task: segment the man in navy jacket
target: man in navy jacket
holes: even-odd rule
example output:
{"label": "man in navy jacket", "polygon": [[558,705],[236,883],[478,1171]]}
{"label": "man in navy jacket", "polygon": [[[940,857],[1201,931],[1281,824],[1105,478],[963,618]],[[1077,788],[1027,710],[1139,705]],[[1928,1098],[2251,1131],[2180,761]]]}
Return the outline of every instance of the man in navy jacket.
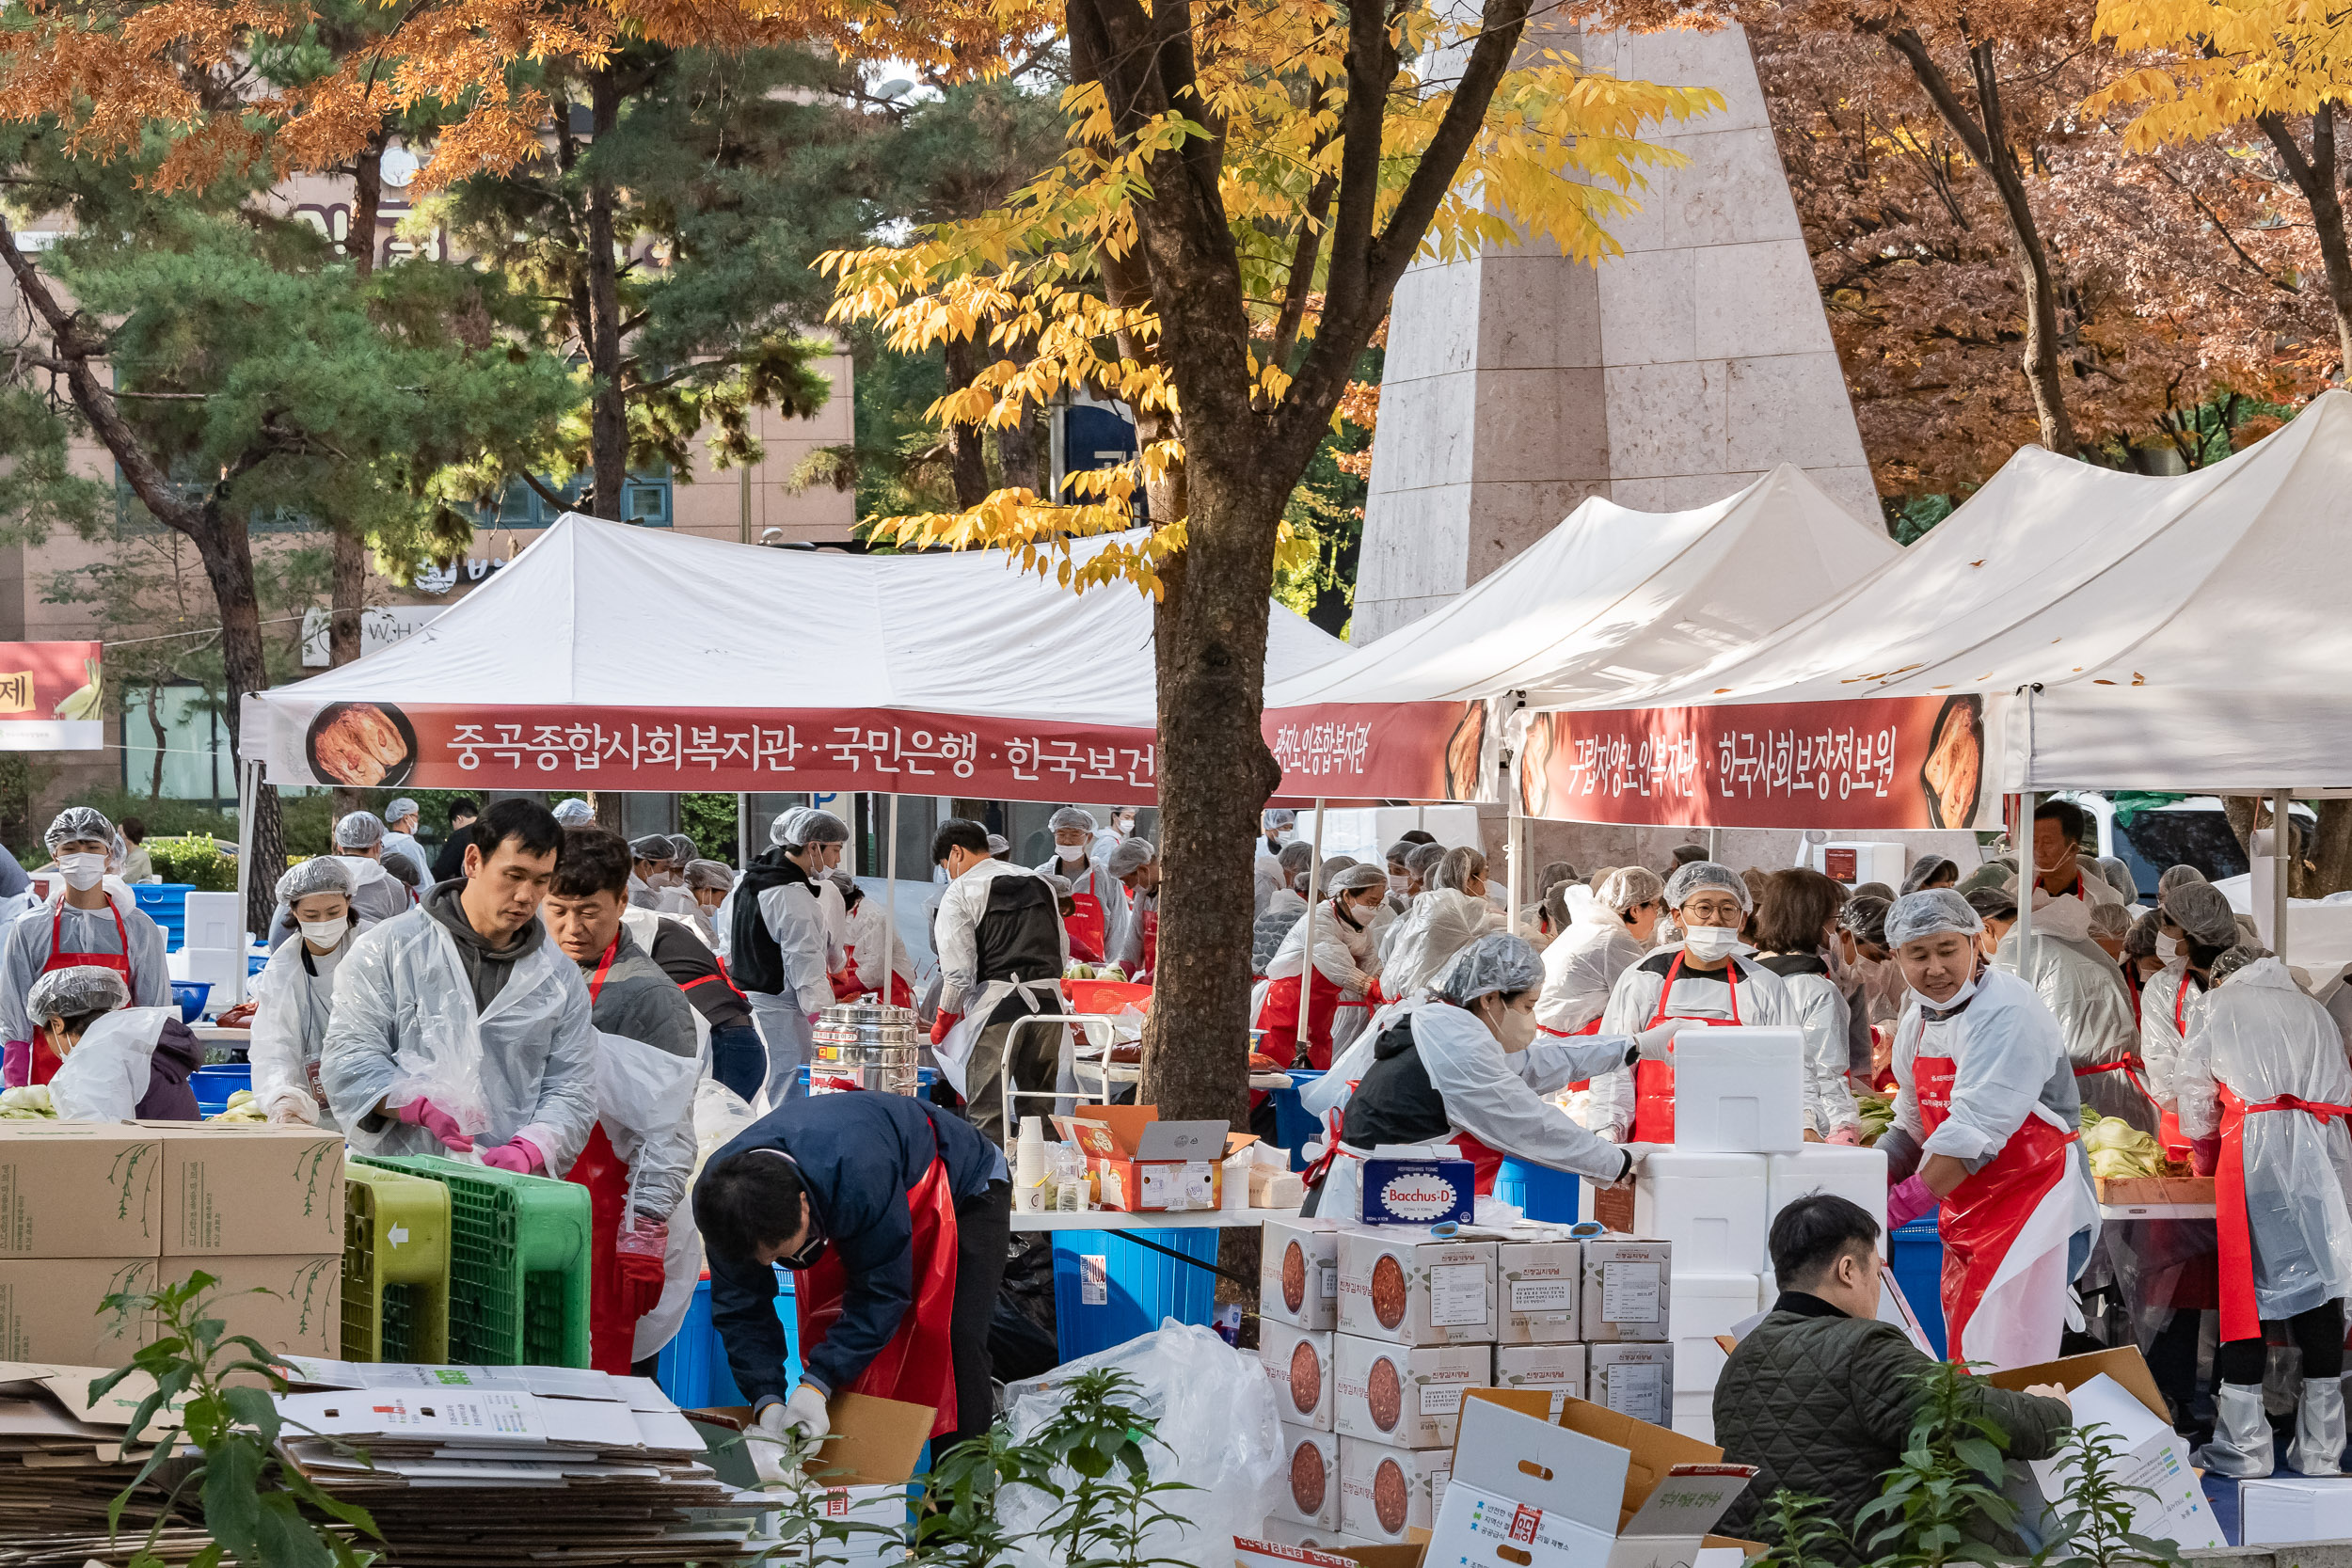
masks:
{"label": "man in navy jacket", "polygon": [[[1005,1156],[959,1117],[914,1099],[880,1092],[850,1092],[795,1099],[754,1124],[710,1159],[694,1193],[694,1213],[709,1258],[713,1315],[739,1386],[755,1407],[756,1428],[777,1437],[788,1430],[818,1438],[828,1431],[825,1400],[850,1387],[898,1333],[915,1298],[914,1226],[908,1197],[940,1161],[955,1210],[957,1239],[951,1327],[958,1439],[986,1433],[993,1417],[988,1332],[1005,1269],[1009,1232],[1009,1180]],[[829,1248],[845,1273],[839,1317],[818,1343],[802,1345],[803,1382],[787,1389],[784,1365],[786,1338],[774,1309],[776,1264],[804,1270]],[[783,1480],[777,1444],[754,1442],[751,1449],[763,1481]]]}

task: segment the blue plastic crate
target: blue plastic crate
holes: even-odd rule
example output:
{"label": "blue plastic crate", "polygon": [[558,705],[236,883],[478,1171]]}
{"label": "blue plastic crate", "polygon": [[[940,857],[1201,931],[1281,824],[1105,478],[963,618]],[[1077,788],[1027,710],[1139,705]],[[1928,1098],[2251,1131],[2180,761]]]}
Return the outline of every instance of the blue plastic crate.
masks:
{"label": "blue plastic crate", "polygon": [[[1054,1273],[1058,1349],[1064,1361],[1117,1346],[1156,1329],[1163,1319],[1172,1317],[1188,1323],[1209,1325],[1214,1313],[1216,1275],[1207,1269],[1135,1244],[1118,1231],[1053,1231]],[[1136,1231],[1136,1235],[1213,1266],[1217,1258],[1219,1230],[1214,1227]]]}
{"label": "blue plastic crate", "polygon": [[1304,1151],[1306,1145],[1320,1136],[1323,1130],[1320,1120],[1305,1109],[1300,1101],[1301,1091],[1320,1079],[1322,1072],[1311,1069],[1293,1069],[1290,1073],[1292,1087],[1267,1091],[1276,1108],[1277,1140],[1290,1152],[1291,1170],[1303,1172],[1308,1164]]}
{"label": "blue plastic crate", "polygon": [[168,951],[177,951],[184,945],[184,915],[186,895],[195,890],[192,884],[143,883],[131,885],[135,905],[164,930]]}
{"label": "blue plastic crate", "polygon": [[1931,1214],[1894,1230],[1892,1237],[1892,1272],[1929,1341],[1939,1356],[1947,1354],[1946,1330],[1941,1303],[1943,1250],[1936,1214]]}
{"label": "blue plastic crate", "polygon": [[238,1090],[249,1090],[252,1086],[252,1070],[249,1062],[230,1062],[200,1067],[191,1073],[188,1084],[195,1094],[200,1114],[208,1117],[218,1115],[226,1109],[230,1097]]}
{"label": "blue plastic crate", "polygon": [[[706,1276],[697,1286],[678,1332],[657,1355],[656,1382],[675,1404],[688,1409],[730,1407],[747,1403],[731,1371],[722,1339],[712,1321],[709,1279]],[[790,1272],[778,1270],[780,1290],[775,1307],[785,1330],[787,1349],[785,1366],[787,1384],[797,1383],[800,1373],[796,1303]]]}
{"label": "blue plastic crate", "polygon": [[1499,1168],[1494,1187],[1495,1198],[1521,1209],[1528,1219],[1561,1224],[1575,1224],[1579,1218],[1581,1184],[1576,1175],[1505,1158]]}

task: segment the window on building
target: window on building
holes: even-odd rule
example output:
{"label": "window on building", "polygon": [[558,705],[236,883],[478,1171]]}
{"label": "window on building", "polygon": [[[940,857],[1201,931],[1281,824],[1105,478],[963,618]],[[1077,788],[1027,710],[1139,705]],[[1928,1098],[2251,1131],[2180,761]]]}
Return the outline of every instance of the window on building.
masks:
{"label": "window on building", "polygon": [[231,809],[236,800],[235,770],[226,724],[214,699],[195,682],[125,688],[122,727],[122,784],[127,792],[170,800],[210,802],[215,809]]}

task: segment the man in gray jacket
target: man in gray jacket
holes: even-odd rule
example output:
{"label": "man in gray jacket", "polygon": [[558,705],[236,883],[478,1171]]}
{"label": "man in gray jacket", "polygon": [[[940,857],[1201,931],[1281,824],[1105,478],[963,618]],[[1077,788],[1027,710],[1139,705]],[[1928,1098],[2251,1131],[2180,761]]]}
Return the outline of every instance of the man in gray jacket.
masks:
{"label": "man in gray jacket", "polygon": [[[1772,1221],[1768,1246],[1781,1291],[1772,1310],[1732,1352],[1714,1392],[1714,1433],[1727,1463],[1757,1465],[1759,1472],[1719,1527],[1725,1533],[1760,1539],[1765,1505],[1778,1488],[1829,1499],[1829,1518],[1851,1535],[1858,1511],[1881,1493],[1884,1472],[1899,1465],[1923,1394],[1917,1377],[1933,1364],[1898,1326],[1877,1319],[1882,1285],[1878,1220],[1848,1198],[1818,1193],[1788,1204]],[[2049,1458],[2072,1418],[2064,1389],[2053,1384],[2013,1393],[1979,1383],[1982,1412],[2008,1434],[2008,1456],[2018,1461]]]}

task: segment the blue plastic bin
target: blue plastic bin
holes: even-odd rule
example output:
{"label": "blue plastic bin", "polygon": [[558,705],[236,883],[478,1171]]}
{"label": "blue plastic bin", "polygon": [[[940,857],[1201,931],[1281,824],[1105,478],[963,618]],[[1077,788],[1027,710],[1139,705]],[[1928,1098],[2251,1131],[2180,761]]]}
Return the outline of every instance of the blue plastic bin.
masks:
{"label": "blue plastic bin", "polygon": [[201,1017],[212,988],[212,982],[170,981],[172,1003],[180,1008],[182,1022],[192,1024]]}
{"label": "blue plastic bin", "polygon": [[1306,1145],[1320,1136],[1323,1130],[1320,1120],[1305,1109],[1300,1101],[1301,1091],[1320,1079],[1322,1071],[1308,1069],[1294,1069],[1289,1072],[1292,1082],[1291,1088],[1267,1090],[1276,1109],[1277,1139],[1290,1153],[1290,1169],[1302,1172],[1309,1164],[1304,1152]]}
{"label": "blue plastic bin", "polygon": [[200,1067],[190,1075],[189,1084],[196,1097],[199,1112],[208,1118],[226,1110],[229,1098],[237,1090],[249,1090],[252,1085],[252,1070],[249,1062],[231,1062]]}
{"label": "blue plastic bin", "polygon": [[[1116,1346],[1156,1329],[1163,1319],[1172,1317],[1188,1323],[1209,1325],[1214,1313],[1216,1276],[1211,1271],[1133,1243],[1118,1231],[1053,1231],[1053,1257],[1058,1350],[1063,1362]],[[1216,1261],[1220,1231],[1213,1227],[1136,1231],[1136,1235],[1212,1265]]]}
{"label": "blue plastic bin", "polygon": [[1507,1158],[1500,1164],[1493,1194],[1500,1200],[1521,1209],[1528,1219],[1561,1224],[1575,1224],[1579,1218],[1580,1182],[1576,1175]]}
{"label": "blue plastic bin", "polygon": [[1939,1356],[1947,1354],[1946,1330],[1941,1303],[1943,1252],[1936,1214],[1931,1214],[1894,1230],[1892,1238],[1892,1271],[1926,1337]]}
{"label": "blue plastic bin", "polygon": [[[712,1322],[709,1278],[706,1275],[697,1286],[678,1332],[657,1356],[656,1384],[682,1409],[738,1407],[748,1402],[732,1374],[721,1338]],[[799,1373],[797,1311],[790,1273],[779,1270],[780,1293],[775,1306],[787,1338],[787,1385],[798,1383]]]}
{"label": "blue plastic bin", "polygon": [[195,890],[192,884],[143,883],[132,884],[131,889],[136,907],[161,927],[166,936],[167,950],[176,951],[184,946],[184,918],[186,895]]}

